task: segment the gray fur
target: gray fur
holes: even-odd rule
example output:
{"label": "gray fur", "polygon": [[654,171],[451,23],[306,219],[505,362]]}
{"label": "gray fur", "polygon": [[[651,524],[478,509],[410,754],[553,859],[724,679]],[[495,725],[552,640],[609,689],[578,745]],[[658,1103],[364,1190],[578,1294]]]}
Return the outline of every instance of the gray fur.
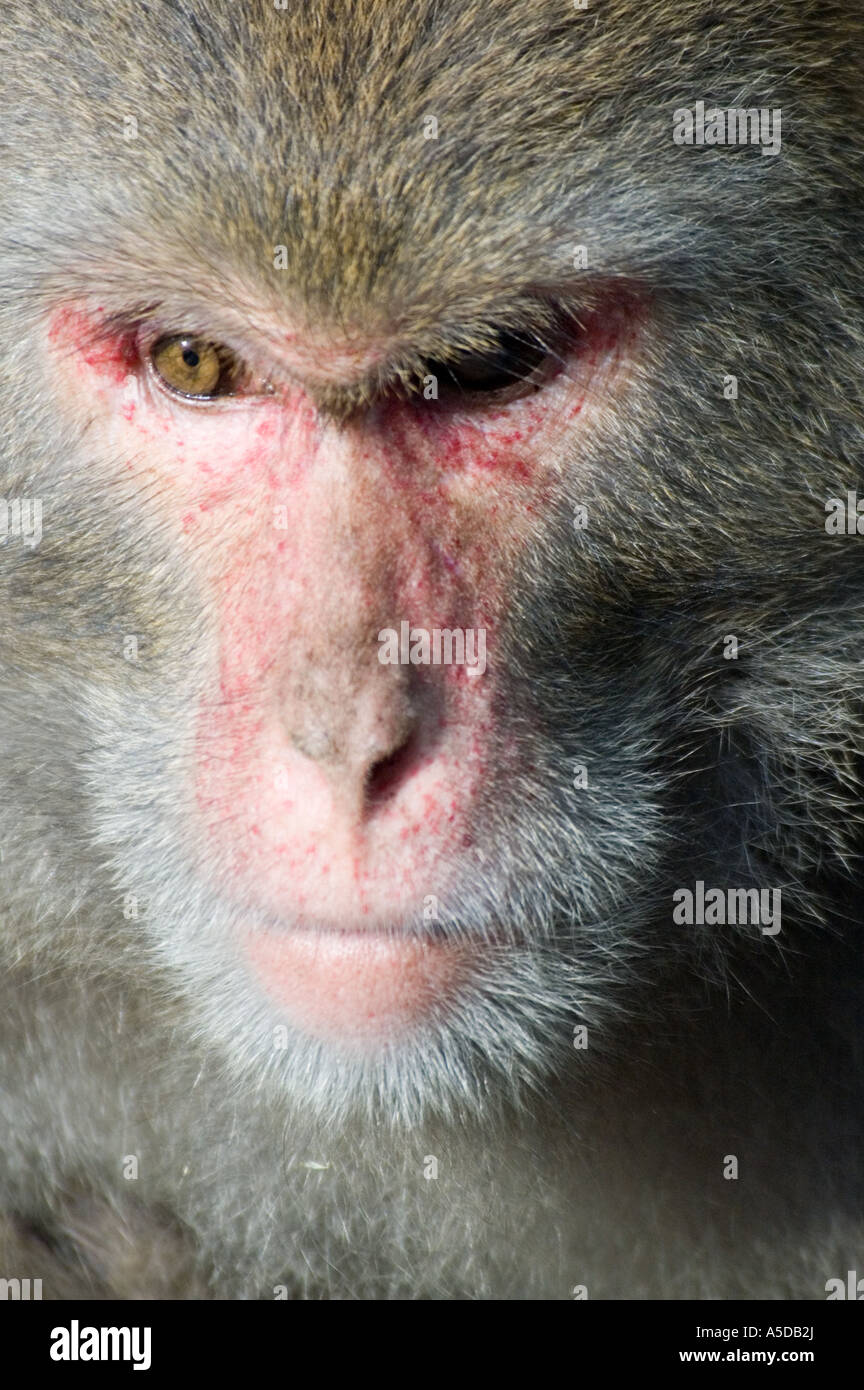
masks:
{"label": "gray fur", "polygon": [[[3,927],[0,1276],[45,1277],[47,1296],[297,1297],[566,1298],[580,1284],[594,1297],[822,1297],[826,1280],[864,1267],[861,1189],[861,562],[858,538],[825,536],[823,502],[862,481],[861,16],[810,1],[655,4],[610,0],[580,12],[542,0],[345,0],[276,9],[268,3],[6,0],[0,16],[0,368],[2,495],[45,498],[45,537],[36,551],[0,547],[0,825]],[[551,514],[525,553],[508,645],[509,697],[495,779],[476,830],[484,861],[466,860],[440,930],[488,940],[489,971],[457,1016],[435,1018],[411,1046],[363,1065],[295,1036],[283,1052],[231,953],[232,912],[205,868],[179,787],[192,753],[191,709],[212,673],[211,619],[153,505],[64,416],[40,346],[45,313],[72,291],[118,309],[157,302],[202,316],[242,345],[257,312],[391,332],[390,363],[354,392],[321,396],[337,420],[426,359],[480,341],[489,322],[528,323],[538,286],[580,310],[616,281],[639,293],[639,351],[577,459],[563,442]],[[694,881],[782,888],[783,933],[673,927],[671,892]],[[675,147],[670,113],[696,101],[783,108],[783,153]],[[146,634],[146,660],[122,662],[124,633]],[[514,732],[532,775],[513,772],[505,748]],[[587,245],[590,271],[574,277],[571,247]],[[137,922],[122,916],[128,892],[147,904]],[[590,788],[573,790],[573,761],[589,765]],[[740,399],[722,399],[723,373],[739,375]],[[588,505],[590,529],[574,537],[574,505]],[[125,114],[139,118],[139,141],[118,138]],[[725,633],[742,641],[737,663],[721,659]],[[289,272],[272,271],[273,245],[288,246]],[[418,136],[427,112],[440,120],[439,141]],[[589,1050],[572,1048],[573,1025],[589,1024]],[[726,1154],[740,1159],[737,1183],[721,1176]],[[138,1180],[123,1180],[124,1155],[139,1157]]]}

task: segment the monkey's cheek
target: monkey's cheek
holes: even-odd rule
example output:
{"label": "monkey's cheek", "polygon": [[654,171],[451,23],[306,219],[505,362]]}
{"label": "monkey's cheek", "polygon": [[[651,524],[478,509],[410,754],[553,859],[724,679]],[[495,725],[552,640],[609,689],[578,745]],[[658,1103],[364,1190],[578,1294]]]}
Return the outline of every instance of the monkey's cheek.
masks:
{"label": "monkey's cheek", "polygon": [[466,947],[394,934],[303,930],[294,928],[280,932],[258,929],[247,932],[242,945],[256,981],[293,1027],[322,1041],[365,1047],[386,1044],[442,1015],[471,972],[471,954]]}

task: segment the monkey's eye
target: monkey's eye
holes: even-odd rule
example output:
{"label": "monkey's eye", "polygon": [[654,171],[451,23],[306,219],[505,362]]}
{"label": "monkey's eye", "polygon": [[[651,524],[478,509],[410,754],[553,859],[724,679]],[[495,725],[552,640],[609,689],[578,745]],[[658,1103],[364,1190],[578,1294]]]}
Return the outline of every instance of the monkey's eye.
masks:
{"label": "monkey's eye", "polygon": [[202,337],[176,335],[160,338],[150,350],[150,358],[154,369],[162,384],[175,394],[194,399],[209,399],[230,393],[237,370],[237,364],[229,350]]}
{"label": "monkey's eye", "polygon": [[440,386],[451,393],[472,396],[507,394],[509,398],[538,385],[554,355],[549,347],[534,337],[503,330],[497,330],[495,344],[488,349],[478,352],[467,352],[449,360],[428,362],[427,371],[438,379]]}

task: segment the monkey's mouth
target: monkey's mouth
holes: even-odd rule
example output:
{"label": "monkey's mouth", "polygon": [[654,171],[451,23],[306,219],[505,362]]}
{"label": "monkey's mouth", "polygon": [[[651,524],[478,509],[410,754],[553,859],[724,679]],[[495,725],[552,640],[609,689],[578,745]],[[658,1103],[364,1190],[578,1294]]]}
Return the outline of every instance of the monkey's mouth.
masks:
{"label": "monkey's mouth", "polygon": [[244,937],[244,948],[257,982],[294,1027],[321,1040],[366,1045],[392,1040],[442,1012],[470,972],[472,950],[445,940],[378,931],[330,930],[291,927],[284,930],[252,929]]}

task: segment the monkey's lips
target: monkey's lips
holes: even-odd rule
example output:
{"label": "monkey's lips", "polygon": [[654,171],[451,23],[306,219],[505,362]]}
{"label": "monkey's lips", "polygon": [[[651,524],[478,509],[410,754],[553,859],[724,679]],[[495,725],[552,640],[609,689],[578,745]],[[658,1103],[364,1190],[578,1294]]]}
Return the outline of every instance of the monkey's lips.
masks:
{"label": "monkey's lips", "polygon": [[247,931],[243,944],[257,980],[295,1028],[322,1040],[374,1044],[394,1038],[442,1013],[469,970],[470,950],[446,941],[380,931],[320,930],[291,927],[284,930],[258,929]]}

